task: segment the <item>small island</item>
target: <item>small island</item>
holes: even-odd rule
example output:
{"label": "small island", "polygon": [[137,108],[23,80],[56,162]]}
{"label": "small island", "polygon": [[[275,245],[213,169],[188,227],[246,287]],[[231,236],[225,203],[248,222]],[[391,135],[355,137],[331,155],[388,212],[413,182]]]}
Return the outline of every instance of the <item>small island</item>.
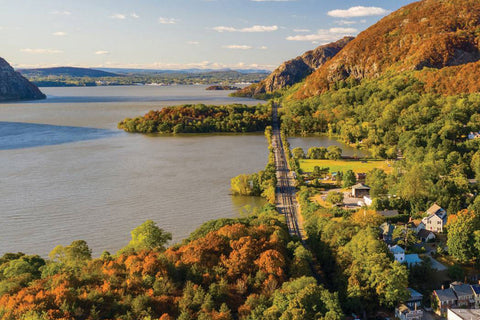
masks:
{"label": "small island", "polygon": [[241,88],[233,86],[227,85],[213,85],[208,87],[207,86],[206,90],[213,91],[225,90],[229,90],[236,91],[241,89]]}
{"label": "small island", "polygon": [[271,113],[271,107],[267,105],[249,106],[241,104],[237,104],[218,106],[199,104],[197,105],[188,105],[165,107],[158,111],[152,110],[142,117],[130,118],[126,118],[118,124],[118,128],[128,132],[137,133],[212,133],[216,132],[229,133],[238,133],[263,131],[272,122]]}

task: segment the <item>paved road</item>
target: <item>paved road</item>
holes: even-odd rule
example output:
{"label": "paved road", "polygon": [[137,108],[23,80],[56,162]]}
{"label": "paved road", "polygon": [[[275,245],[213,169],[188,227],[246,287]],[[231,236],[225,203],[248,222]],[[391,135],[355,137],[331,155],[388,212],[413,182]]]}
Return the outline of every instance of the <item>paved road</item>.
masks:
{"label": "paved road", "polygon": [[296,198],[295,180],[293,174],[289,169],[281,137],[277,109],[278,107],[275,103],[273,110],[273,132],[272,143],[274,150],[277,177],[276,198],[276,202],[277,210],[286,217],[287,226],[290,234],[297,236],[304,242],[305,236],[303,229],[299,221],[299,207]]}

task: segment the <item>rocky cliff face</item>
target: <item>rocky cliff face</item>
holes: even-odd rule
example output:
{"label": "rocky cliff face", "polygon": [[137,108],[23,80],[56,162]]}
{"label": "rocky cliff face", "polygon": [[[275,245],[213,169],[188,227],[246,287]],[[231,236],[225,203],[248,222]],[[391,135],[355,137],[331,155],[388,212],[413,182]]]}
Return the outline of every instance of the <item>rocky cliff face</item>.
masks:
{"label": "rocky cliff face", "polygon": [[23,100],[44,99],[46,97],[37,87],[22,76],[17,72],[2,58],[0,58],[0,101]]}
{"label": "rocky cliff face", "polygon": [[[408,71],[416,71],[422,79],[428,78],[427,86],[431,85],[433,90],[440,93],[448,93],[474,92],[480,88],[480,83],[471,80],[471,73],[465,70],[478,71],[477,65],[480,58],[480,0],[423,0],[408,5],[391,14],[361,33],[338,54],[308,77],[304,86],[300,88],[295,97],[304,98],[320,94],[331,88],[334,83],[351,78],[358,80],[377,77],[388,72],[394,73]],[[448,79],[442,76],[443,73],[454,74],[463,70],[467,72],[462,76],[469,84],[450,83]],[[442,86],[449,89],[435,88],[436,84],[428,79],[434,79],[442,81]],[[439,72],[427,72],[433,69]]]}
{"label": "rocky cliff face", "polygon": [[285,62],[268,76],[268,77],[259,83],[245,88],[236,93],[237,95],[253,97],[265,94],[271,93],[277,90],[282,89],[300,82],[334,56],[354,38],[350,37],[345,37],[339,41],[318,47],[316,49],[309,51],[294,59]]}

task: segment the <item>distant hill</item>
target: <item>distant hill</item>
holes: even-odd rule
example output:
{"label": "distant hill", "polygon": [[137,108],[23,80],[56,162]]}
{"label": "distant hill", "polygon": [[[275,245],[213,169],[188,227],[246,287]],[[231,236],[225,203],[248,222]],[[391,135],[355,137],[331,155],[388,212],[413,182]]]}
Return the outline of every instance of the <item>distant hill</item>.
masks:
{"label": "distant hill", "polygon": [[32,77],[36,76],[40,77],[53,76],[83,77],[90,77],[94,78],[105,77],[117,77],[121,75],[115,73],[99,70],[87,68],[67,67],[54,67],[52,68],[24,69],[17,70],[22,74],[27,77]]}
{"label": "distant hill", "polygon": [[174,70],[170,69],[139,69],[117,68],[98,68],[98,70],[120,74],[196,74],[200,73],[221,72],[232,72],[242,74],[268,74],[271,72],[267,70],[247,69],[198,69],[198,68]]}
{"label": "distant hill", "polygon": [[38,87],[30,82],[19,73],[14,70],[3,58],[0,58],[0,101],[24,100],[43,99],[47,97],[38,89]]}
{"label": "distant hill", "polygon": [[355,38],[352,37],[346,37],[338,41],[325,45],[320,46],[313,50],[307,52],[291,60],[285,62],[275,70],[264,80],[257,84],[254,84],[235,93],[236,96],[259,97],[264,94],[268,94],[295,84],[301,81],[333,57],[351,41]]}
{"label": "distant hill", "polygon": [[480,2],[476,0],[425,0],[410,4],[396,11],[361,33],[338,54],[308,77],[305,83],[294,96],[298,98],[305,98],[317,95],[328,90],[340,81],[349,79],[356,80],[367,78],[374,78],[389,72],[394,73],[409,71],[416,71],[415,76],[424,82],[426,90],[444,94],[468,93],[480,91],[480,50]]}

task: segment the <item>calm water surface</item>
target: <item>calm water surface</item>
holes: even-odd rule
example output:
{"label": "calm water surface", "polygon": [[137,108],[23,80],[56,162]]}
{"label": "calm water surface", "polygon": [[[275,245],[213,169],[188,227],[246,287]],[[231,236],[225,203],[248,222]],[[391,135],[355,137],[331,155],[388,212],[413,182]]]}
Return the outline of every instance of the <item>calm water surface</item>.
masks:
{"label": "calm water surface", "polygon": [[65,245],[76,239],[85,239],[96,255],[106,249],[114,252],[129,242],[129,231],[147,219],[155,220],[162,228],[173,233],[175,242],[182,239],[204,222],[215,218],[237,216],[240,209],[246,205],[261,205],[260,199],[229,196],[229,181],[232,176],[242,173],[258,171],[264,167],[267,159],[267,146],[263,135],[149,136],[125,133],[116,129],[117,122],[126,117],[133,117],[162,106],[197,102],[216,104],[239,102],[256,105],[258,101],[228,98],[225,91],[205,91],[205,86],[146,87],[42,88],[49,97],[43,101],[0,104],[0,253],[20,251],[45,255],[57,244]]}
{"label": "calm water surface", "polygon": [[[125,133],[116,128],[118,121],[128,117],[134,117],[163,106],[191,103],[223,104],[237,102],[257,105],[257,100],[229,98],[226,91],[206,91],[204,86],[180,86],[164,87],[133,86],[129,87],[43,88],[49,99],[42,101],[0,104],[0,254],[20,251],[45,255],[58,244],[67,245],[75,239],[86,239],[96,256],[104,250],[114,252],[128,243],[131,229],[150,218],[164,229],[173,233],[174,242],[180,241],[205,221],[223,217],[236,217],[245,205],[258,206],[264,202],[256,198],[232,197],[229,193],[230,178],[241,173],[250,173],[263,169],[267,160],[267,144],[263,134],[239,135],[208,135],[152,136]],[[325,146],[336,142],[317,138],[292,138],[292,147]]]}

